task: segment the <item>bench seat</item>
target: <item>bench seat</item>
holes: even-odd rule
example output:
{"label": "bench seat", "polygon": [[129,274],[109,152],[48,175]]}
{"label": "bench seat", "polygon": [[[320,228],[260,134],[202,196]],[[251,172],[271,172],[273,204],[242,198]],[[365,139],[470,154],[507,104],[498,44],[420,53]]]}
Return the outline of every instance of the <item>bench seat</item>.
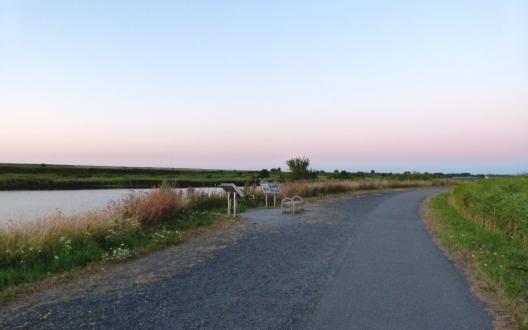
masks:
{"label": "bench seat", "polygon": [[291,198],[286,198],[282,199],[281,206],[281,212],[284,212],[285,207],[289,212],[290,208],[293,215],[295,214],[295,209],[304,204],[304,200],[302,197],[298,196],[294,196]]}

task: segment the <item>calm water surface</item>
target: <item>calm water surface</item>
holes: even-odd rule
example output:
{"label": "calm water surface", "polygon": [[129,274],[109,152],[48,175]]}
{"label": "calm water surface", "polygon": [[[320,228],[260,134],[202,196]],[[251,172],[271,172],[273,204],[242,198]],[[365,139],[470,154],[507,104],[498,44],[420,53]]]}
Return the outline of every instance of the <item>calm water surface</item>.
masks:
{"label": "calm water surface", "polygon": [[[109,202],[119,200],[132,193],[138,193],[147,191],[150,189],[102,189],[100,190],[68,190],[46,191],[0,191],[0,225],[4,225],[10,222],[20,223],[33,221],[39,218],[59,211],[66,214],[70,214],[102,208],[106,206]],[[223,191],[219,188],[196,188],[197,191],[214,192],[218,192]]]}

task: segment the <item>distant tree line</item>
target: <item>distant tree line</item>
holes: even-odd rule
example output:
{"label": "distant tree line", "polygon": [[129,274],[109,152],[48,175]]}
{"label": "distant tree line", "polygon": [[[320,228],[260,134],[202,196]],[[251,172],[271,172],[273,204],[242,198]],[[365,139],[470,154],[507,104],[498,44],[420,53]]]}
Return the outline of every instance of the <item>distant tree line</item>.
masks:
{"label": "distant tree line", "polygon": [[334,179],[349,180],[371,178],[386,178],[404,180],[423,180],[447,178],[460,177],[476,177],[480,178],[485,177],[484,173],[475,175],[467,172],[456,173],[426,172],[406,171],[402,173],[384,172],[378,172],[371,170],[367,172],[363,171],[357,171],[355,172],[337,169],[332,172],[328,172],[321,170],[315,170],[310,168],[310,159],[306,157],[294,157],[286,161],[289,170],[284,177],[281,168],[262,169],[259,173],[259,178],[264,179],[272,177],[281,180],[285,178],[292,180],[309,180],[324,177]]}

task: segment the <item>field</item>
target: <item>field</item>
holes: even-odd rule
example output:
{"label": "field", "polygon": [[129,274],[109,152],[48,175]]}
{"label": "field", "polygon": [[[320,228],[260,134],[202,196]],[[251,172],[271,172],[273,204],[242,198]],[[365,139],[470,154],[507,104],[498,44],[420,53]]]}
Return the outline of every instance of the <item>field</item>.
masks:
{"label": "field", "polygon": [[[289,179],[289,173],[279,169],[281,168],[259,171],[237,170],[178,169],[172,168],[123,167],[82,166],[38,164],[5,164],[0,164],[0,190],[38,190],[61,189],[88,189],[111,188],[150,188],[165,184],[175,187],[199,187],[214,186],[224,182],[231,182],[241,186],[253,184],[264,178],[283,182]],[[312,179],[325,180],[363,180],[367,179],[378,180],[436,180],[462,176],[468,178],[473,178],[467,173],[452,174],[432,173],[413,173],[409,172],[397,173],[350,172],[336,170],[335,172],[314,171]]]}
{"label": "field", "polygon": [[471,275],[478,282],[476,286],[486,288],[484,294],[491,293],[491,304],[496,303],[499,309],[505,311],[513,317],[512,323],[518,328],[528,328],[528,196],[528,176],[521,177],[496,178],[465,183],[454,187],[447,193],[440,194],[429,202],[429,221],[433,234],[450,255],[468,268]]}
{"label": "field", "polygon": [[166,183],[176,187],[193,187],[212,186],[224,182],[233,182],[239,185],[243,185],[247,182],[254,182],[258,177],[259,171],[211,170],[156,168],[108,167],[74,166],[68,165],[24,164],[0,164],[0,190],[32,190],[65,189],[127,188],[150,188]]}

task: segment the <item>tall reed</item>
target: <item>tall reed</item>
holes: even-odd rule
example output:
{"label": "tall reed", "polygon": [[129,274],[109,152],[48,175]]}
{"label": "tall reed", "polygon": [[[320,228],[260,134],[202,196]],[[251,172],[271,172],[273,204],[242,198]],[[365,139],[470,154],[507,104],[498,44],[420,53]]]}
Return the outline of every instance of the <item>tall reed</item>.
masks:
{"label": "tall reed", "polygon": [[183,193],[166,188],[160,188],[144,193],[132,194],[122,200],[111,203],[103,209],[72,215],[66,215],[60,212],[26,224],[11,224],[0,227],[0,290],[8,286],[43,278],[51,274],[61,272],[86,265],[88,263],[104,259],[123,259],[132,254],[132,251],[138,247],[161,243],[160,238],[170,240],[171,236],[178,236],[178,227],[180,222],[193,216],[200,221],[201,214],[193,215],[194,213],[217,208],[224,199],[221,194],[210,194],[191,191]]}

